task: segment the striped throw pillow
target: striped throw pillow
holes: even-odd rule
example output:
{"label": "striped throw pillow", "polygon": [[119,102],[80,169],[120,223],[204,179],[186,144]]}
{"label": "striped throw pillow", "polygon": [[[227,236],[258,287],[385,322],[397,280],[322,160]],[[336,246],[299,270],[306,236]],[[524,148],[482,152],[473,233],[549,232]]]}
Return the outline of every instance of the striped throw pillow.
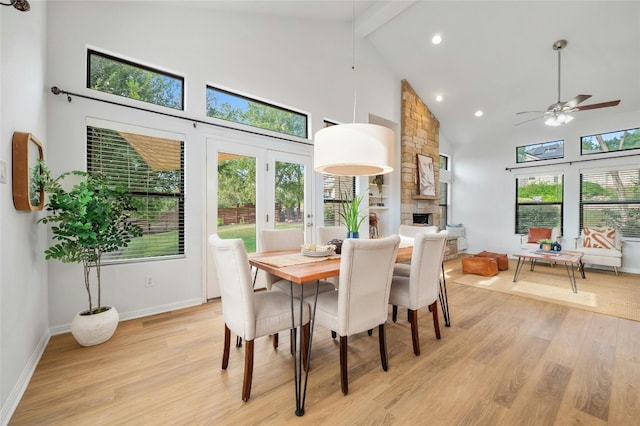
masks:
{"label": "striped throw pillow", "polygon": [[610,249],[615,247],[615,229],[607,228],[583,228],[583,246],[591,248],[605,248]]}

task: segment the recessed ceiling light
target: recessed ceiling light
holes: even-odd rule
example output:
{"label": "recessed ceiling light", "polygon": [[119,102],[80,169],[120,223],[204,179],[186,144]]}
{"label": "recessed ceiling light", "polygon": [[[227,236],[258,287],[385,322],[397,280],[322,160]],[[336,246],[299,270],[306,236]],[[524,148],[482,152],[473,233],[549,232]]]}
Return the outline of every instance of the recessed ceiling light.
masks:
{"label": "recessed ceiling light", "polygon": [[432,44],[437,45],[441,43],[442,39],[441,35],[437,34],[436,35],[432,37],[431,42],[432,40]]}
{"label": "recessed ceiling light", "polygon": [[441,95],[437,95],[435,98],[435,99],[437,102],[441,102],[443,100],[443,96]]}
{"label": "recessed ceiling light", "polygon": [[477,110],[479,111],[476,111],[474,115],[477,117],[479,117],[483,116],[483,111],[481,110]]}

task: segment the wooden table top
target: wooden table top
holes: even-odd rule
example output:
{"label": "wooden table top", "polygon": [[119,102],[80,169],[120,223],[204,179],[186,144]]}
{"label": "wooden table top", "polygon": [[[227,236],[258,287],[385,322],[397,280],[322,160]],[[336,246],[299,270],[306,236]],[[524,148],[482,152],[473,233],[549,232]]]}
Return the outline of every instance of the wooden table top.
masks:
{"label": "wooden table top", "polygon": [[579,264],[583,255],[581,252],[567,251],[562,251],[559,253],[551,253],[532,251],[523,251],[514,254],[514,256],[520,258],[541,260],[550,261],[562,262],[566,263],[575,264]]}
{"label": "wooden table top", "polygon": [[[263,259],[275,256],[292,254],[301,252],[298,250],[287,250],[285,251],[278,251],[254,253],[249,255],[249,262],[252,266],[270,273],[284,279],[289,280],[297,284],[338,276],[340,269],[340,258],[334,258],[316,262],[279,267],[273,265],[262,261]],[[403,262],[411,260],[413,247],[407,246],[405,247],[400,247],[396,258],[396,262]]]}

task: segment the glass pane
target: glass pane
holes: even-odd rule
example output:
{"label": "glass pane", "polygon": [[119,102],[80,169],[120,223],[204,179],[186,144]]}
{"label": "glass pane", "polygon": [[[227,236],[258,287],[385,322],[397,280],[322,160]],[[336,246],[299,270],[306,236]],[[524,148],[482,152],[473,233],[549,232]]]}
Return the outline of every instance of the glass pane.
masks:
{"label": "glass pane", "polygon": [[338,226],[342,224],[343,220],[339,214],[343,200],[349,199],[355,195],[355,177],[323,175],[323,192],[324,214],[324,226]]}
{"label": "glass pane", "polygon": [[219,236],[224,239],[239,238],[243,240],[248,253],[254,253],[256,249],[256,211],[255,207],[256,197],[256,158],[248,156],[219,152],[218,157],[218,220],[217,227]]}
{"label": "glass pane", "polygon": [[275,176],[275,229],[294,228],[304,229],[304,186],[305,172],[303,164],[276,161]]}
{"label": "glass pane", "polygon": [[516,147],[517,163],[521,163],[525,162],[560,158],[564,158],[564,140],[558,140],[554,141]]}
{"label": "glass pane", "polygon": [[619,151],[636,149],[640,149],[640,128],[625,130],[581,137],[581,155],[608,152]]}
{"label": "glass pane", "polygon": [[206,92],[207,100],[207,115],[212,117],[286,134],[307,138],[307,115],[239,95],[223,90],[207,86]]}
{"label": "glass pane", "polygon": [[104,54],[88,50],[88,76],[87,87],[93,89],[112,94],[176,109],[183,110],[183,93],[184,79],[180,77]]}

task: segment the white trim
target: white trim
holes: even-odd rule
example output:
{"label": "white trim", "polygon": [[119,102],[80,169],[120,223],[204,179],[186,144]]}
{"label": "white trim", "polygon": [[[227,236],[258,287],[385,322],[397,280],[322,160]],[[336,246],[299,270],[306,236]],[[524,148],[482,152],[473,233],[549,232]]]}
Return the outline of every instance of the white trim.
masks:
{"label": "white trim", "polygon": [[26,363],[7,399],[0,409],[0,425],[6,425],[8,424],[27,388],[33,375],[44,352],[50,339],[51,335],[48,331],[41,336],[40,340]]}

